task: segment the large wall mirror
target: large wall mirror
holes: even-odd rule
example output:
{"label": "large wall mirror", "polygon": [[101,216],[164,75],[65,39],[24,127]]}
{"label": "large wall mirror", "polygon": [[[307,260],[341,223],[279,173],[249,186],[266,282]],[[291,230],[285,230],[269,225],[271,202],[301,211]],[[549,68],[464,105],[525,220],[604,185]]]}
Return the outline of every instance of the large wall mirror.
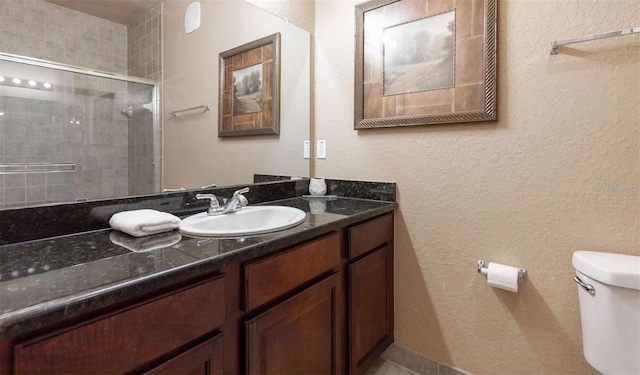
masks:
{"label": "large wall mirror", "polygon": [[[230,0],[201,0],[200,28],[187,34],[184,26],[185,10],[194,1],[124,0],[0,0],[3,21],[0,27],[0,201],[0,209],[157,193],[165,189],[195,188],[253,183],[253,173],[296,176],[308,176],[309,160],[302,157],[303,141],[310,138],[310,33],[246,1]],[[281,34],[280,109],[280,135],[218,138],[218,58],[220,53],[277,32]],[[170,112],[200,106],[210,106],[174,115]]]}

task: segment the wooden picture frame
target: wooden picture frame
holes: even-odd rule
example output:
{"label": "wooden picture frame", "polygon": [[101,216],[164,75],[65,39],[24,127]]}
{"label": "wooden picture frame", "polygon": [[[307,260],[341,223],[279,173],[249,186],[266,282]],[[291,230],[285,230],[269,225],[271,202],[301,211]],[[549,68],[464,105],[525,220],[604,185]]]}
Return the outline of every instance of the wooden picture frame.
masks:
{"label": "wooden picture frame", "polygon": [[354,129],[424,125],[496,120],[496,0],[373,0],[356,5],[355,78],[355,98]]}
{"label": "wooden picture frame", "polygon": [[219,108],[218,137],[225,137],[255,135],[279,135],[280,116],[280,33],[276,33],[224,52],[219,54]]}

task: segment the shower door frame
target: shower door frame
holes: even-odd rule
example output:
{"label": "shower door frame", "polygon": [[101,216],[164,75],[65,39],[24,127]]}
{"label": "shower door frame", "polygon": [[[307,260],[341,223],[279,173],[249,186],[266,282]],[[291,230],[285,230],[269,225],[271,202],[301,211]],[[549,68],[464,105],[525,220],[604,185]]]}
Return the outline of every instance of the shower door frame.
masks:
{"label": "shower door frame", "polygon": [[129,76],[116,73],[107,72],[71,65],[60,63],[24,56],[0,52],[0,60],[26,64],[41,67],[93,76],[118,80],[128,82],[151,85],[157,88],[157,81],[144,78]]}

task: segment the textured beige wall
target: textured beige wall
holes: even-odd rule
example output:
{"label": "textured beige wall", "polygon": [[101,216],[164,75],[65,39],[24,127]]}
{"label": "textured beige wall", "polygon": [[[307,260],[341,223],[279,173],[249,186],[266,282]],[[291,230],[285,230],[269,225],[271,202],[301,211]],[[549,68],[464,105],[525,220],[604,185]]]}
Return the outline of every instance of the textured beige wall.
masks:
{"label": "textured beige wall", "polygon": [[[548,45],[554,40],[637,26],[640,9],[639,0],[573,0],[499,1],[498,86],[498,122],[357,131],[353,131],[353,42],[354,2],[324,0],[316,2],[316,93],[316,139],[327,139],[328,159],[316,161],[316,176],[398,182],[400,208],[396,219],[396,342],[410,350],[476,374],[576,374],[595,373],[583,358],[577,294],[571,263],[572,252],[581,249],[640,254],[640,132],[640,36],[628,36],[574,45],[557,56],[549,56]],[[490,288],[475,269],[477,259],[528,268],[529,278],[517,294]]]}
{"label": "textured beige wall", "polygon": [[313,34],[315,27],[315,0],[246,0],[279,17],[283,18],[289,22]]}
{"label": "textured beige wall", "polygon": [[[309,139],[310,117],[310,37],[309,33],[268,13],[245,1],[229,0],[200,0],[202,8],[201,27],[189,35],[184,32],[184,13],[191,0],[173,0],[164,2],[163,15],[163,133],[164,140],[163,187],[168,188],[195,188],[214,183],[219,185],[244,184],[252,182],[254,173],[264,173],[305,176],[309,174],[309,161],[302,158],[303,140]],[[263,136],[218,138],[218,61],[220,53],[269,35],[281,31],[281,119],[279,136]],[[196,106],[202,104],[211,104],[211,112],[194,112],[173,118],[167,114],[175,110]]]}

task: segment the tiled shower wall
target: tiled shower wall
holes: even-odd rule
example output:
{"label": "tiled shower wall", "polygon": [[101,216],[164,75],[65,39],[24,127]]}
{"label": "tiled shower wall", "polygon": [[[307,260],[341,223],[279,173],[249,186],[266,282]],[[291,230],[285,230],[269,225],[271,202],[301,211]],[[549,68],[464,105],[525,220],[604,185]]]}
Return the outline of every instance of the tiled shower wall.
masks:
{"label": "tiled shower wall", "polygon": [[158,5],[133,21],[127,26],[128,40],[128,75],[156,80],[160,80],[161,76],[161,13],[162,5]]}
{"label": "tiled shower wall", "polygon": [[[160,104],[158,98],[147,98],[144,93],[138,93],[146,97],[140,98],[145,104],[150,102],[156,107],[155,114],[145,111],[131,117],[128,122],[129,134],[129,194],[141,194],[161,190],[161,147],[154,147],[161,142]],[[161,21],[162,5],[158,5],[133,21],[127,26],[128,34],[128,74],[134,76],[160,81],[161,77]],[[139,95],[133,92],[134,88],[130,86],[130,93],[137,99]],[[156,126],[152,126],[154,119]]]}
{"label": "tiled shower wall", "polygon": [[[83,102],[63,105],[54,101],[27,99],[29,94],[24,95],[21,103],[0,99],[0,112],[6,112],[6,116],[0,115],[0,163],[55,162],[81,162],[75,172],[14,174],[0,175],[0,206],[8,207],[87,198],[109,197],[157,191],[160,186],[160,162],[154,163],[154,155],[159,161],[160,149],[152,144],[160,139],[160,128],[154,130],[153,123],[160,124],[158,110],[155,116],[146,110],[128,118],[119,111],[131,105],[136,107],[153,101],[152,94],[141,91],[139,84],[128,85],[118,81],[99,79],[67,73],[58,88],[68,92],[81,93],[90,91],[99,92],[96,99],[78,99]],[[160,27],[161,5],[130,25],[123,25],[71,10],[39,0],[0,0],[0,51],[94,69],[155,79],[160,77]],[[58,147],[65,154],[34,160],[38,153],[24,154],[24,150],[37,149],[38,139],[45,133],[27,131],[31,125],[42,123],[42,116],[50,116],[45,122],[54,136],[47,139],[47,148]],[[64,143],[54,147],[55,134],[63,133]],[[81,124],[69,124],[66,117],[81,118]],[[128,44],[128,32],[136,37]],[[18,152],[20,142],[28,146]],[[42,113],[42,108],[50,108],[54,111]],[[24,133],[26,139],[14,138]],[[137,66],[129,66],[129,60],[135,62]],[[64,128],[78,127],[75,132]],[[151,103],[157,108],[158,101]],[[128,58],[130,51],[134,59]]]}
{"label": "tiled shower wall", "polygon": [[127,75],[127,26],[72,10],[40,0],[0,0],[0,52],[22,55],[78,66]]}

